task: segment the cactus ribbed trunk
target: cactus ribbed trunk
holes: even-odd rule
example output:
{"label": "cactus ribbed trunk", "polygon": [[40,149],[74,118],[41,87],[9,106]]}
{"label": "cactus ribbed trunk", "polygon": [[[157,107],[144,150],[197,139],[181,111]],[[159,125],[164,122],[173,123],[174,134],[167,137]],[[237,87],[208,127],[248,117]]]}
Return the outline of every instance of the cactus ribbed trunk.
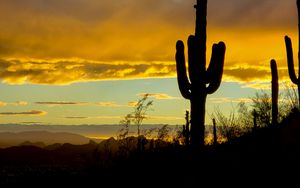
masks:
{"label": "cactus ribbed trunk", "polygon": [[192,146],[196,147],[196,148],[200,147],[204,145],[205,127],[205,108],[206,98],[206,94],[201,94],[193,98],[192,97],[190,101],[191,107],[191,142]]}
{"label": "cactus ribbed trunk", "polygon": [[207,69],[206,66],[206,41],[207,35],[206,31],[207,21],[206,19],[207,15],[207,0],[197,0],[197,5],[193,6],[196,8],[196,22],[195,35],[190,35],[188,39],[188,73],[189,77],[188,79],[184,51],[184,43],[181,41],[177,41],[176,48],[176,57],[177,79],[180,91],[183,97],[190,100],[191,108],[191,137],[190,139],[192,148],[197,149],[204,146],[205,128],[205,106],[207,94],[213,94],[219,87],[222,79],[226,45],[222,42],[213,45],[211,60]]}

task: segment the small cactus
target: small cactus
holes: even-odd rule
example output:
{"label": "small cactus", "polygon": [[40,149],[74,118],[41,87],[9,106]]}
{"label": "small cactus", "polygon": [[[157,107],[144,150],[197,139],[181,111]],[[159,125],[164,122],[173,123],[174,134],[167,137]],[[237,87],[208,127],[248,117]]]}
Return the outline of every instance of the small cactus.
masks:
{"label": "small cactus", "polygon": [[274,126],[278,124],[278,92],[279,88],[278,83],[278,76],[277,65],[275,60],[271,60],[270,67],[271,65],[272,82],[272,125]]}
{"label": "small cactus", "polygon": [[197,5],[193,6],[196,8],[196,24],[195,35],[189,36],[188,43],[188,69],[189,77],[188,79],[186,67],[184,49],[184,44],[182,41],[178,41],[176,45],[176,56],[177,78],[180,92],[184,98],[190,100],[191,108],[191,139],[190,141],[193,148],[199,148],[204,145],[205,127],[205,106],[207,94],[213,94],[219,87],[222,79],[226,45],[222,42],[213,45],[212,51],[211,61],[207,69],[206,66],[206,31],[207,19],[206,21],[207,13],[207,0],[197,0]]}
{"label": "small cactus", "polygon": [[217,145],[217,134],[216,121],[217,120],[213,119],[213,145]]}
{"label": "small cactus", "polygon": [[183,127],[184,133],[184,138],[185,142],[184,140],[186,146],[188,146],[190,142],[190,119],[189,112],[187,109],[185,116],[186,123]]}
{"label": "small cactus", "polygon": [[[285,36],[285,39],[287,56],[288,70],[290,78],[293,83],[297,85],[298,89],[298,108],[300,108],[300,56],[298,53],[298,79],[295,72],[294,65],[293,52],[291,39],[287,36]],[[300,18],[299,10],[300,4],[300,0],[297,0],[298,19],[298,20],[299,23]],[[298,23],[298,25],[299,45],[300,47],[300,37],[299,32],[300,28],[300,24]]]}

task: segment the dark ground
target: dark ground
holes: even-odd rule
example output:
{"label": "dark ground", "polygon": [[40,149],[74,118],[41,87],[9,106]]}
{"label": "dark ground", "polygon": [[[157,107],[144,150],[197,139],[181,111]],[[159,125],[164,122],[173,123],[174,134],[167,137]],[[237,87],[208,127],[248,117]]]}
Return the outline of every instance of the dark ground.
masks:
{"label": "dark ground", "polygon": [[132,152],[128,158],[117,156],[108,151],[104,154],[97,151],[98,145],[94,143],[83,145],[73,145],[69,144],[59,145],[54,145],[43,148],[32,146],[22,146],[0,149],[0,187],[11,187],[12,185],[46,187],[44,186],[97,185],[122,186],[127,187],[131,185],[135,186],[158,187],[164,186],[173,187],[201,187],[205,185],[212,186],[241,187],[252,186],[300,187],[300,128],[299,113],[277,127],[262,128],[253,133],[237,138],[226,144],[215,146],[207,146],[198,153],[189,152],[185,147],[171,145],[154,151],[138,152]]}

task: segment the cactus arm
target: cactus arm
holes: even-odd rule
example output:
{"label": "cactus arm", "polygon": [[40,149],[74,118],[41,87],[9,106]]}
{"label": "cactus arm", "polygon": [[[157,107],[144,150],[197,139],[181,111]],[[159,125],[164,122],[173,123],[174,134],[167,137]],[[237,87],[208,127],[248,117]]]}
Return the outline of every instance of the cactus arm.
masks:
{"label": "cactus arm", "polygon": [[205,77],[205,83],[207,84],[211,83],[212,79],[213,81],[213,76],[215,76],[211,73],[215,70],[213,69],[216,69],[217,56],[218,46],[217,44],[213,44],[211,56],[209,67],[207,69]]}
{"label": "cactus arm", "polygon": [[[219,87],[221,83],[223,72],[225,55],[226,47],[224,43],[223,42],[219,42],[216,47],[214,55],[217,57],[213,58],[213,56],[211,59],[215,60],[211,62],[209,67],[207,71],[208,77],[210,77],[212,78],[206,90],[207,94],[211,94],[215,92]],[[210,68],[211,67],[213,68]]]}
{"label": "cactus arm", "polygon": [[271,68],[272,82],[272,125],[277,125],[278,121],[278,90],[279,92],[278,83],[278,74],[276,61],[272,59],[270,64]]}
{"label": "cactus arm", "polygon": [[176,61],[177,75],[177,79],[180,91],[182,95],[185,99],[190,99],[190,84],[187,76],[185,59],[184,50],[184,45],[182,41],[178,41],[176,45]]}
{"label": "cactus arm", "polygon": [[287,36],[285,36],[285,40],[287,56],[288,68],[289,75],[291,80],[294,84],[298,84],[299,81],[298,81],[294,68],[294,62],[293,55],[292,44],[291,39]]}

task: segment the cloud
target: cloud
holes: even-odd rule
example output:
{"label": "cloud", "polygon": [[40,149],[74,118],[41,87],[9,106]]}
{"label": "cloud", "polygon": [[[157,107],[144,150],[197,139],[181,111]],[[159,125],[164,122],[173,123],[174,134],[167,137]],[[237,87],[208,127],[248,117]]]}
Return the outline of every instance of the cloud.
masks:
{"label": "cloud", "polygon": [[150,120],[165,120],[169,121],[176,120],[184,120],[184,118],[183,117],[169,116],[147,116],[147,119]]}
{"label": "cloud", "polygon": [[10,104],[16,106],[27,106],[28,104],[28,102],[24,101],[15,101],[17,102],[9,103]]}
{"label": "cloud", "polygon": [[237,80],[242,81],[248,82],[253,80],[257,80],[266,79],[269,77],[270,73],[270,71],[266,70],[260,70],[256,68],[250,68],[238,67],[236,68],[225,68],[224,73],[227,76]]}
{"label": "cloud", "polygon": [[15,55],[19,57],[52,58],[59,58],[63,57],[68,58],[75,57],[108,61],[115,60],[162,60],[173,58],[173,53],[166,48],[159,47],[171,44],[174,46],[175,37],[171,42],[168,38],[161,36],[176,36],[179,31],[187,30],[187,23],[192,23],[193,14],[189,13],[193,8],[194,2],[175,1],[171,0],[164,1],[134,0],[121,1],[113,0],[108,1],[90,0],[28,0],[25,2],[18,0],[13,0],[9,1],[0,1],[0,24],[1,28],[7,28],[0,31],[0,48],[1,54],[9,56]]}
{"label": "cloud", "polygon": [[35,102],[35,104],[44,105],[54,106],[57,105],[84,105],[88,103],[84,102],[68,102],[61,101],[57,102]]}
{"label": "cloud", "polygon": [[0,107],[6,106],[8,104],[6,102],[0,101]]}
{"label": "cloud", "polygon": [[120,116],[94,116],[96,117],[91,117],[89,118],[103,119],[120,119],[124,117]]}
{"label": "cloud", "polygon": [[31,116],[43,116],[47,114],[48,113],[44,111],[32,110],[33,111],[23,112],[0,112],[0,115],[5,116],[28,116],[26,115]]}
{"label": "cloud", "polygon": [[90,117],[76,116],[67,116],[69,117],[65,117],[63,118],[70,119],[87,119]]}
{"label": "cloud", "polygon": [[[266,82],[270,82],[271,80],[271,71],[269,62],[266,62],[266,63],[259,65],[240,64],[225,66],[224,69],[224,80],[228,80],[240,82],[244,83],[247,82],[261,82],[259,83]],[[280,81],[284,81],[289,80],[288,71],[287,66],[282,64],[284,63],[287,64],[285,62],[279,61],[278,63],[277,61],[279,79]]]}
{"label": "cloud", "polygon": [[252,88],[258,90],[269,90],[271,89],[271,85],[270,83],[262,82],[248,82],[250,83],[245,83],[240,87],[243,88]]}
{"label": "cloud", "polygon": [[42,122],[19,122],[22,124],[31,124],[29,125],[38,124],[42,124]]}
{"label": "cloud", "polygon": [[10,102],[6,102],[0,101],[0,107],[7,106],[7,105],[20,106],[24,106],[28,105],[28,102],[24,101]]}
{"label": "cloud", "polygon": [[248,103],[252,102],[252,100],[247,98],[233,98],[221,97],[219,98],[209,98],[209,101],[212,103],[222,104],[225,103],[238,103],[243,102]]}
{"label": "cloud", "polygon": [[178,97],[174,97],[164,93],[140,93],[136,95],[139,95],[137,96],[143,97],[147,95],[148,97],[152,97],[159,100],[168,100],[181,99]]}
{"label": "cloud", "polygon": [[68,119],[79,119],[77,120],[84,119],[121,119],[124,117],[120,116],[67,116],[63,118]]}
{"label": "cloud", "polygon": [[134,107],[139,103],[136,101],[129,101],[128,104],[129,107]]}
{"label": "cloud", "polygon": [[294,26],[297,16],[296,1],[276,0],[242,0],[244,1],[236,0],[215,0],[208,3],[208,16],[215,26],[216,25],[230,27],[275,27],[283,27],[287,28],[293,26]]}
{"label": "cloud", "polygon": [[[132,79],[147,78],[155,78],[176,77],[176,71],[175,62],[155,62],[151,63],[147,62],[113,62],[107,63],[75,59],[71,61],[65,60],[55,60],[51,61],[33,60],[29,61],[19,60],[2,60],[0,62],[0,77],[5,83],[14,84],[23,84],[27,83],[40,84],[49,84],[64,85],[76,82],[82,82],[104,80]],[[250,63],[237,63],[239,62],[229,63],[226,62],[224,69],[224,80],[228,80],[241,82],[264,81],[270,80],[271,76],[269,65],[269,62],[258,62],[256,66]],[[288,79],[288,71],[284,61],[280,60],[278,64],[279,79],[284,80]],[[163,93],[149,93],[150,96],[160,100],[178,99],[179,98]],[[71,102],[37,102],[40,104],[56,105],[73,104],[78,104]],[[26,102],[19,101],[14,104],[16,105],[25,105]],[[98,103],[97,105],[103,106],[106,103]],[[146,94],[144,93],[139,94],[140,97]],[[106,105],[114,105],[108,103]]]}
{"label": "cloud", "polygon": [[109,107],[119,107],[123,105],[116,104],[115,102],[98,102],[94,104],[98,105],[96,106]]}

